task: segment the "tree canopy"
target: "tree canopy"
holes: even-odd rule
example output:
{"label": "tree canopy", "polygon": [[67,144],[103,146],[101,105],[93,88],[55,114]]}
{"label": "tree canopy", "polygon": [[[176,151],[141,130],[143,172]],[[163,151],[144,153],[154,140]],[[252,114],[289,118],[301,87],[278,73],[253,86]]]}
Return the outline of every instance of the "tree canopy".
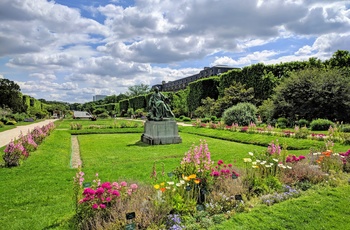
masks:
{"label": "tree canopy", "polygon": [[6,108],[10,108],[13,112],[24,112],[26,108],[25,107],[23,103],[21,91],[20,93],[20,86],[13,81],[6,79],[0,79],[0,107]]}

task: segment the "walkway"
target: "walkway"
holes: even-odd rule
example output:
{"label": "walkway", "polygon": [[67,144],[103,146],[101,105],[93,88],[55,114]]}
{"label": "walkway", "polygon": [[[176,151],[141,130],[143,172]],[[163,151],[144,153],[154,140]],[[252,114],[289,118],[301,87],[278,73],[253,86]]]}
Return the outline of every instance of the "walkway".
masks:
{"label": "walkway", "polygon": [[54,119],[50,119],[36,123],[32,123],[27,125],[21,126],[17,126],[16,128],[9,130],[1,132],[0,133],[0,147],[2,147],[6,145],[12,141],[13,140],[18,138],[22,131],[23,136],[24,135],[25,135],[29,132],[27,131],[32,131],[34,128],[38,126],[41,127],[50,123],[51,122],[58,121]]}

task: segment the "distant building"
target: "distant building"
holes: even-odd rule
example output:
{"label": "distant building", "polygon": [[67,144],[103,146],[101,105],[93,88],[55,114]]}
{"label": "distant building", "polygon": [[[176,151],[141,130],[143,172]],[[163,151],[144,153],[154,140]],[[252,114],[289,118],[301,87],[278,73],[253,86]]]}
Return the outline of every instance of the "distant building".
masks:
{"label": "distant building", "polygon": [[188,86],[188,84],[192,82],[202,78],[206,78],[212,76],[216,76],[226,72],[233,69],[237,69],[238,68],[231,67],[224,65],[219,65],[211,67],[206,67],[197,74],[180,79],[173,81],[167,82],[163,81],[162,84],[152,85],[152,90],[154,87],[158,87],[160,91],[176,91],[184,89]]}
{"label": "distant building", "polygon": [[108,96],[106,95],[96,95],[94,96],[93,97],[93,101],[97,101],[102,100]]}
{"label": "distant building", "polygon": [[73,111],[73,119],[91,119],[93,116],[89,113],[86,111]]}

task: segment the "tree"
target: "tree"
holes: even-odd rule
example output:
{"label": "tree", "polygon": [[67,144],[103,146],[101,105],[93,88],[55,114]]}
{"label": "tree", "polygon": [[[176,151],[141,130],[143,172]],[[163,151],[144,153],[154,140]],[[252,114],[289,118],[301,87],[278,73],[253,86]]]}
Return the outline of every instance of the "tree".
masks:
{"label": "tree", "polygon": [[350,67],[350,52],[345,50],[339,50],[335,52],[329,60],[329,63],[331,67],[337,67],[339,68]]}
{"label": "tree", "polygon": [[188,96],[189,90],[187,89],[183,90],[181,90],[177,92],[173,95],[173,100],[171,101],[172,109],[173,112],[176,117],[183,115],[187,116],[188,114],[187,98]]}
{"label": "tree", "polygon": [[5,107],[9,108],[15,113],[19,112],[24,112],[26,109],[23,103],[22,96],[19,85],[17,84],[13,81],[6,79],[0,79],[0,107],[6,108]]}
{"label": "tree", "polygon": [[141,83],[141,84],[133,86],[128,87],[128,92],[126,93],[128,97],[129,96],[132,97],[142,95],[149,93],[150,89],[149,85],[146,85]]}
{"label": "tree", "polygon": [[212,111],[212,115],[214,115],[218,117],[221,117],[224,111],[228,108],[240,102],[252,102],[254,98],[254,90],[253,88],[249,88],[247,89],[245,85],[239,82],[234,82],[230,87],[225,89],[224,91],[224,95],[223,97],[218,99],[215,104],[211,107]]}
{"label": "tree", "polygon": [[303,119],[310,121],[317,118],[323,118],[335,121],[335,120],[349,122],[350,118],[348,115],[350,112],[350,79],[349,73],[336,69],[323,70],[317,69],[309,69],[292,73],[290,78],[286,78],[280,85],[276,87],[275,94],[273,97],[273,101],[275,106],[274,115],[275,118],[281,117],[285,117],[293,121]]}

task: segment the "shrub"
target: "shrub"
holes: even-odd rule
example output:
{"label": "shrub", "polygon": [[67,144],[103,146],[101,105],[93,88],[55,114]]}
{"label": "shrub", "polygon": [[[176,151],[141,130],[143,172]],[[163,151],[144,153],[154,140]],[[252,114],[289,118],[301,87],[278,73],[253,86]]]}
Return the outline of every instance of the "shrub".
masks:
{"label": "shrub", "polygon": [[308,127],[309,126],[309,122],[305,119],[300,119],[298,122],[298,126],[301,127]]}
{"label": "shrub", "polygon": [[310,123],[310,127],[312,131],[324,131],[328,130],[330,126],[334,127],[334,123],[331,121],[327,119],[317,119],[315,120],[314,120]]}
{"label": "shrub", "polygon": [[343,126],[341,129],[342,132],[346,132],[349,133],[350,131],[350,125],[345,125],[347,126]]}
{"label": "shrub", "polygon": [[185,122],[190,122],[191,120],[191,118],[187,117],[183,117],[182,121],[183,120]]}
{"label": "shrub", "polygon": [[227,125],[231,125],[234,123],[238,123],[238,125],[243,126],[247,126],[252,122],[257,124],[257,120],[256,115],[257,110],[256,106],[250,103],[238,103],[238,104],[227,109],[223,114],[223,119],[225,124]]}
{"label": "shrub", "polygon": [[10,120],[6,122],[6,125],[15,125],[17,122],[13,120]]}
{"label": "shrub", "polygon": [[8,120],[6,117],[1,117],[0,120],[2,122],[5,124],[9,121]]}
{"label": "shrub", "polygon": [[279,118],[277,120],[277,127],[283,129],[287,127],[288,125],[288,119],[287,119],[283,117]]}
{"label": "shrub", "polygon": [[307,127],[305,126],[301,128],[298,127],[300,126],[296,126],[295,129],[295,136],[296,138],[305,139],[308,137],[309,133],[309,131]]}
{"label": "shrub", "polygon": [[211,121],[215,122],[217,119],[217,117],[215,116],[211,116],[211,119],[210,117]]}
{"label": "shrub", "polygon": [[202,121],[200,122],[205,123],[209,123],[210,122],[210,118],[204,118],[200,120]]}
{"label": "shrub", "polygon": [[97,116],[100,118],[109,118],[109,117],[108,113],[105,112],[100,114]]}
{"label": "shrub", "polygon": [[0,128],[4,127],[4,123],[0,121]]}

